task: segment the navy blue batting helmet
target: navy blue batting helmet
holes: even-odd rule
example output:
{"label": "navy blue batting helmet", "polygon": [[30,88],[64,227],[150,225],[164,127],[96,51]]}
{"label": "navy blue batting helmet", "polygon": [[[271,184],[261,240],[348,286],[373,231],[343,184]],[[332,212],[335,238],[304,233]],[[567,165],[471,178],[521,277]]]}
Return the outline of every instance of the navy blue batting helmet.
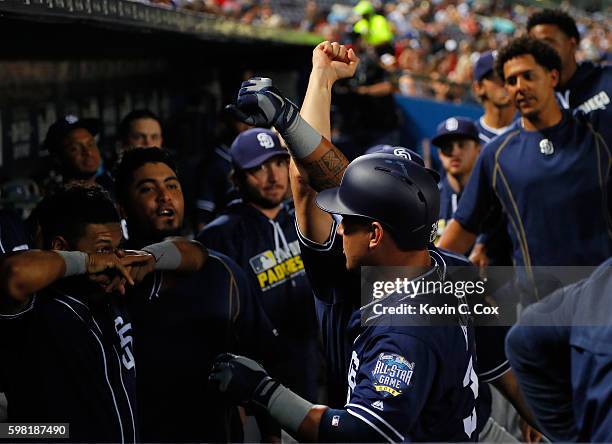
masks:
{"label": "navy blue batting helmet", "polygon": [[399,247],[405,250],[414,250],[426,248],[436,230],[436,224],[439,215],[440,201],[439,189],[433,176],[422,166],[405,158],[390,154],[376,153],[359,157],[348,165],[339,187],[322,191],[317,195],[316,202],[321,209],[329,213],[347,216],[357,216],[380,222],[389,231]]}

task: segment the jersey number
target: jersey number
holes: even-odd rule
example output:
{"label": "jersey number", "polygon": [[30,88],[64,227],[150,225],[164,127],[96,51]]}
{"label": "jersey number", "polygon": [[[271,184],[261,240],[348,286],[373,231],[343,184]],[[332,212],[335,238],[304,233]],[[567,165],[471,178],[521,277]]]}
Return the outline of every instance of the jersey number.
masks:
{"label": "jersey number", "polygon": [[[463,388],[470,387],[474,395],[474,401],[478,396],[478,392],[479,384],[477,375],[473,368],[472,356],[470,358],[469,363],[463,381]],[[470,416],[463,419],[464,429],[465,433],[470,439],[472,434],[476,429],[477,425],[477,417],[475,405]]]}
{"label": "jersey number", "polygon": [[350,402],[351,394],[354,389],[356,385],[356,378],[359,367],[360,362],[358,358],[357,354],[354,350],[352,353],[350,365],[348,371],[348,384],[347,403]]}

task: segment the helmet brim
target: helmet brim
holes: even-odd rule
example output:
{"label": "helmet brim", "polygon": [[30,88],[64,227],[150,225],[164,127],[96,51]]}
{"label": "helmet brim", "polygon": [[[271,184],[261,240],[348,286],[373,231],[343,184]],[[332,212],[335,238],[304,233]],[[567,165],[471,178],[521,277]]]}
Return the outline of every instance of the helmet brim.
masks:
{"label": "helmet brim", "polygon": [[328,213],[342,215],[354,215],[354,212],[349,209],[341,200],[339,195],[340,187],[324,190],[318,193],[315,200],[317,206],[322,210]]}

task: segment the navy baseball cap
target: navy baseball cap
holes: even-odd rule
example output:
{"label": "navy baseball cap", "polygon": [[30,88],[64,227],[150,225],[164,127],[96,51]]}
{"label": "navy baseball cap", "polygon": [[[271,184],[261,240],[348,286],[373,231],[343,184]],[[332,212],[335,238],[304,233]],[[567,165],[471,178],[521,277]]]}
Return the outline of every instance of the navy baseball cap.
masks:
{"label": "navy baseball cap", "polygon": [[53,123],[48,130],[43,145],[50,153],[56,153],[61,146],[64,139],[72,130],[79,128],[87,129],[94,137],[100,132],[100,120],[92,118],[80,119],[73,115],[67,115]]}
{"label": "navy baseball cap", "polygon": [[419,154],[412,150],[404,147],[399,146],[385,145],[374,145],[366,150],[365,154],[373,154],[375,153],[390,154],[410,160],[416,163],[427,170],[431,176],[435,179],[436,183],[438,183],[440,179],[440,174],[436,171],[432,169],[427,168],[423,159]]}
{"label": "navy baseball cap", "polygon": [[258,128],[253,128],[239,134],[233,142],[230,149],[232,160],[235,166],[241,169],[248,169],[256,167],[262,164],[272,157],[281,155],[289,157],[289,154],[281,145],[278,135],[274,132],[268,129]]}
{"label": "navy baseball cap", "polygon": [[496,57],[497,57],[497,51],[487,51],[479,54],[478,59],[474,65],[473,72],[473,80],[479,81],[488,74],[493,71]]}
{"label": "navy baseball cap", "polygon": [[471,138],[477,142],[480,142],[477,128],[471,119],[464,117],[452,117],[445,120],[438,125],[436,135],[432,138],[431,143],[441,148],[446,138],[459,136]]}

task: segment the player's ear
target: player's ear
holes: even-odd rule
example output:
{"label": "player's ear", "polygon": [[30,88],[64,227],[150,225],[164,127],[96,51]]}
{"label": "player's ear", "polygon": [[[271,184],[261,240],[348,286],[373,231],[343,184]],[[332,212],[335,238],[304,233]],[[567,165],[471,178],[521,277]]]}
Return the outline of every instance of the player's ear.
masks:
{"label": "player's ear", "polygon": [[370,225],[370,229],[369,248],[372,249],[377,248],[381,243],[385,233],[382,225],[378,222],[372,222]]}
{"label": "player's ear", "polygon": [[66,239],[62,236],[55,236],[51,241],[51,249],[56,250],[71,250],[71,248],[69,248],[69,244]]}
{"label": "player's ear", "polygon": [[554,69],[553,68],[550,72],[550,73],[553,89],[554,87],[555,89],[559,82],[560,74],[558,70]]}

